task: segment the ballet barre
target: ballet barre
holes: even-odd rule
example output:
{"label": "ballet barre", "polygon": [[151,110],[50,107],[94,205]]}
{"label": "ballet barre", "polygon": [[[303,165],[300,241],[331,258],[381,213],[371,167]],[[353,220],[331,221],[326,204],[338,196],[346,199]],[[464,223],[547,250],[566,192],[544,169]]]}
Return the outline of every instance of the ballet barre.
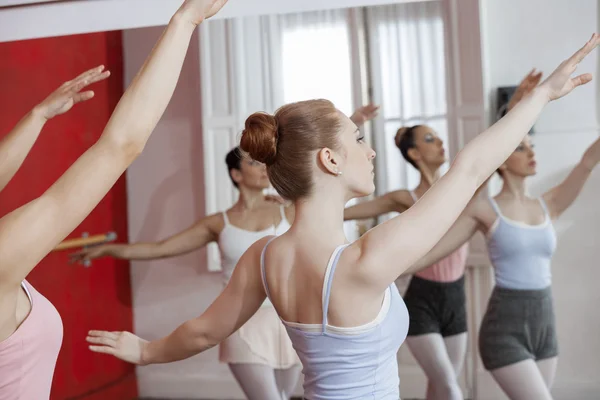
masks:
{"label": "ballet barre", "polygon": [[74,239],[69,239],[62,242],[57,246],[55,247],[53,251],[70,250],[68,249],[81,248],[97,245],[113,241],[117,239],[117,236],[115,232],[109,232],[105,234],[100,234],[92,236],[88,236],[87,234],[83,234],[83,237]]}

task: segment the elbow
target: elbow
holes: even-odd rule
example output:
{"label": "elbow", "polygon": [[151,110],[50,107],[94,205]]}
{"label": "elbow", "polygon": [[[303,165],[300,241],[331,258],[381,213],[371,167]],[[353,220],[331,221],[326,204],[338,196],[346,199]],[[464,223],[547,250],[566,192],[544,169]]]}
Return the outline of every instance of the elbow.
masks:
{"label": "elbow", "polygon": [[183,325],[183,329],[187,331],[189,336],[192,340],[191,344],[192,350],[195,354],[200,353],[218,345],[222,340],[204,324],[198,319],[188,321]]}
{"label": "elbow", "polygon": [[465,181],[470,189],[474,192],[489,178],[489,174],[486,173],[485,168],[482,168],[483,163],[479,156],[460,151],[457,155],[453,163],[451,170],[458,175],[462,177],[463,181]]}
{"label": "elbow", "polygon": [[126,165],[129,165],[140,156],[143,151],[147,141],[135,138],[136,135],[125,135],[122,130],[120,130],[113,133],[107,131],[101,138],[98,143],[105,147],[112,155],[116,155],[126,163]]}
{"label": "elbow", "polygon": [[124,140],[115,144],[115,149],[122,157],[128,165],[129,165],[139,157],[143,151],[146,143],[140,143],[136,141],[132,140]]}

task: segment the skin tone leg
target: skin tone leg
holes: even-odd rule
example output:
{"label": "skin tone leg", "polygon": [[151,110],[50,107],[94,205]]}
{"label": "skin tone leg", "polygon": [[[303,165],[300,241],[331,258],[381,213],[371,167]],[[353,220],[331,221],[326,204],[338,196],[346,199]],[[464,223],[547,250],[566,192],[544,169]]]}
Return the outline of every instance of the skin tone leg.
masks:
{"label": "skin tone leg", "polygon": [[287,369],[279,369],[275,370],[275,377],[279,391],[282,395],[285,400],[287,400],[292,396],[293,392],[297,386],[301,375],[301,366],[297,365]]}
{"label": "skin tone leg", "polygon": [[[407,343],[412,353],[425,373],[428,379],[427,400],[463,400],[463,395],[457,380],[457,373],[455,369],[455,363],[451,359],[444,340],[440,334],[434,333],[415,336],[411,336],[407,338]],[[456,354],[458,349],[452,348],[452,352]]]}
{"label": "skin tone leg", "polygon": [[543,378],[546,383],[546,386],[550,389],[552,388],[555,378],[558,360],[558,356],[546,359],[535,362]]}

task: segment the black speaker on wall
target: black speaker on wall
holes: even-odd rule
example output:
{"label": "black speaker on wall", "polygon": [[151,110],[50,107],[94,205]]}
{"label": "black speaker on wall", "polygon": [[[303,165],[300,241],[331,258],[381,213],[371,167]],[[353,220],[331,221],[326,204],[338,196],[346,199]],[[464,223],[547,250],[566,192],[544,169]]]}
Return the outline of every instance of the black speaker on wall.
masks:
{"label": "black speaker on wall", "polygon": [[[506,114],[507,110],[508,104],[510,100],[517,88],[517,86],[508,86],[504,87],[499,87],[496,92],[496,100],[495,121],[499,120]],[[530,134],[534,133],[534,129],[533,126],[529,132]]]}

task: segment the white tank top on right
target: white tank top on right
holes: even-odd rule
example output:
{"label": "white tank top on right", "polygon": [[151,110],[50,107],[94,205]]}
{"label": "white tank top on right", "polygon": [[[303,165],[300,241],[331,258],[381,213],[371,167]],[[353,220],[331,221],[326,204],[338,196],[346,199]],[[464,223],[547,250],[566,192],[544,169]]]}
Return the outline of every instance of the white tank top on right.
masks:
{"label": "white tank top on right", "polygon": [[553,227],[549,213],[543,199],[538,199],[545,215],[545,221],[537,225],[530,225],[504,217],[495,199],[490,198],[491,204],[498,216],[498,219],[488,234],[487,243],[489,256],[494,268],[496,285],[503,288],[522,290],[539,290],[551,286],[551,260],[556,247],[556,233]]}

